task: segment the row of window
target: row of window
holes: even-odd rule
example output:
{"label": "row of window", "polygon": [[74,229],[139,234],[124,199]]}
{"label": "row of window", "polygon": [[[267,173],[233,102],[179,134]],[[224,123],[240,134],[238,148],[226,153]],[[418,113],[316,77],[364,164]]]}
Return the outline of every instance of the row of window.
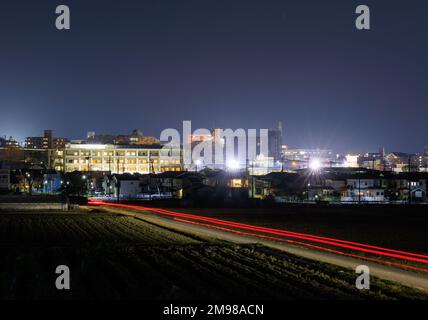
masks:
{"label": "row of window", "polygon": [[122,150],[116,151],[99,151],[77,150],[66,150],[66,155],[71,156],[110,156],[110,157],[115,156],[142,156],[146,157],[150,155],[151,156],[159,156],[160,154],[164,156],[171,156],[171,152],[160,152],[159,150],[155,150],[149,151],[150,150],[138,151],[126,151]]}
{"label": "row of window", "polygon": [[172,165],[177,165],[181,164],[181,160],[166,160],[152,159],[149,163],[149,159],[119,159],[116,161],[111,161],[104,159],[91,159],[91,161],[90,161],[86,159],[67,159],[66,163],[69,164],[88,164],[86,165],[95,164],[111,165],[113,166],[119,164],[150,164],[148,163],[156,164],[161,163],[159,164]]}
{"label": "row of window", "polygon": [[[111,171],[114,172],[139,173],[147,173],[150,171],[148,167],[148,166],[143,167],[127,166],[123,168],[111,168],[112,170]],[[157,172],[178,171],[176,172],[182,171],[181,167],[153,167],[154,171]],[[71,166],[67,166],[67,171],[71,172],[72,171],[87,171],[88,167]],[[91,171],[110,171],[109,169],[108,167],[100,167],[94,166],[96,167],[91,167]]]}

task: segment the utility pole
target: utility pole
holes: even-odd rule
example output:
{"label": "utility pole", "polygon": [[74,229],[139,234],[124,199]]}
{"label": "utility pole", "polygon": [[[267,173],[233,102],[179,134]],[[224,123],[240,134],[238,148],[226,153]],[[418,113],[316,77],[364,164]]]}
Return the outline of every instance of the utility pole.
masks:
{"label": "utility pole", "polygon": [[151,172],[152,166],[151,152],[149,150],[149,158],[148,160],[149,164],[148,162],[149,168],[149,180],[148,187],[149,197],[150,201],[152,199],[151,194],[151,178],[152,170]]}
{"label": "utility pole", "polygon": [[411,156],[409,156],[408,161],[408,174],[409,176],[407,182],[408,180],[408,204],[411,205],[411,173],[410,175],[411,171]]}
{"label": "utility pole", "polygon": [[251,193],[253,200],[255,197],[255,185],[254,168],[254,160],[252,160],[251,165]]}
{"label": "utility pole", "polygon": [[359,175],[358,182],[358,202],[360,205],[361,199],[361,178]]}
{"label": "utility pole", "polygon": [[118,204],[120,201],[120,195],[121,183],[119,179],[120,178],[115,177],[118,179],[116,183],[117,200]]}

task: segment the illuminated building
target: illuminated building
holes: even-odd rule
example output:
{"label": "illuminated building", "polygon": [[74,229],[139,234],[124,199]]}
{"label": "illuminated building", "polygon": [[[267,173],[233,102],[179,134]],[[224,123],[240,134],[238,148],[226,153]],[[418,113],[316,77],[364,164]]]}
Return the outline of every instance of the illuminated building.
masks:
{"label": "illuminated building", "polygon": [[86,143],[91,144],[103,144],[126,145],[144,145],[159,144],[159,139],[150,136],[146,136],[139,130],[135,129],[129,134],[116,135],[108,134],[96,134],[93,130],[87,133]]}
{"label": "illuminated building", "polygon": [[358,168],[359,166],[358,160],[360,156],[361,155],[355,154],[347,154],[345,157],[344,167],[354,168]]}
{"label": "illuminated building", "polygon": [[282,147],[282,153],[283,159],[287,164],[288,162],[291,170],[307,168],[315,162],[313,161],[319,162],[321,166],[329,166],[337,161],[336,160],[335,156],[331,150],[321,149],[291,149]]}
{"label": "illuminated building", "polygon": [[248,166],[248,171],[250,175],[264,175],[277,170],[275,170],[274,166],[275,162],[273,157],[267,157],[263,155],[258,155],[255,160],[251,161],[249,161]]}
{"label": "illuminated building", "polygon": [[182,171],[181,149],[165,149],[160,145],[141,146],[131,145],[89,144],[67,144],[64,153],[64,168],[65,172],[80,171],[101,171],[115,173],[157,173],[171,171]]}
{"label": "illuminated building", "polygon": [[61,149],[65,148],[66,143],[70,142],[69,141],[68,139],[64,138],[55,138],[53,135],[53,131],[51,130],[44,130],[44,135],[41,137],[27,137],[25,141],[25,147],[28,149]]}
{"label": "illuminated building", "polygon": [[5,140],[5,147],[8,148],[20,148],[20,144],[11,136],[10,135],[9,139]]}

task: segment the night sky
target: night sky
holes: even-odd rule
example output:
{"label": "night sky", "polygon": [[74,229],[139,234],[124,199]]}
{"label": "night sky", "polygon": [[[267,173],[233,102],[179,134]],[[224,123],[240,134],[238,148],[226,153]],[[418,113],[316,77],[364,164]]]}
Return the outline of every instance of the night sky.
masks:
{"label": "night sky", "polygon": [[[2,0],[0,7],[0,135],[12,135],[21,140],[30,135],[41,135],[44,128],[52,128],[58,137],[83,138],[88,130],[100,133],[127,133],[138,127],[146,134],[158,136],[163,128],[180,127],[183,120],[192,120],[193,127],[250,128],[276,127],[280,119],[285,127],[285,143],[293,147],[312,147],[331,148],[337,151],[375,151],[382,145],[389,151],[417,152],[427,146],[428,60],[428,2],[422,1],[280,0],[176,0],[66,1]],[[355,27],[355,9],[358,4],[370,5],[372,31],[358,31]],[[61,4],[69,5],[71,10],[71,31],[58,31],[55,27],[55,7]]]}

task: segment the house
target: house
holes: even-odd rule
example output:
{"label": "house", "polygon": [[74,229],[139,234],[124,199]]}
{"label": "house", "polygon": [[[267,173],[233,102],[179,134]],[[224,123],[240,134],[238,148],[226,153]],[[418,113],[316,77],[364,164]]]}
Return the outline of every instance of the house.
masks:
{"label": "house", "polygon": [[396,200],[409,202],[414,203],[427,202],[427,191],[428,173],[424,172],[403,172],[397,175],[396,182],[396,186],[395,190]]}
{"label": "house", "polygon": [[273,172],[265,176],[257,177],[255,192],[256,197],[262,199],[273,198],[277,201],[283,202],[292,201],[327,201],[331,202],[370,201],[385,201],[385,197],[392,187],[394,174],[390,172],[384,172],[367,169],[355,168],[326,168],[317,172],[309,170],[299,170],[295,172]]}
{"label": "house", "polygon": [[263,176],[252,177],[252,183],[254,186],[252,195],[254,198],[267,199],[271,198],[278,202],[302,200],[303,198],[303,193],[306,189],[308,182],[305,176],[300,173],[292,172],[273,172]]}
{"label": "house", "polygon": [[366,187],[368,188],[361,188],[360,190],[356,189],[348,189],[347,191],[343,193],[341,198],[341,202],[345,203],[348,202],[382,202],[386,201],[385,192],[385,190],[378,188]]}
{"label": "house", "polygon": [[250,181],[249,176],[246,170],[234,170],[230,171],[216,170],[206,168],[199,172],[202,177],[202,181],[204,185],[213,188],[219,192],[221,189],[226,198],[237,198],[241,199],[249,197]]}
{"label": "house", "polygon": [[135,199],[142,195],[142,186],[140,180],[140,176],[136,175],[128,174],[116,174],[112,175],[105,175],[103,183],[104,194],[117,198]]}
{"label": "house", "polygon": [[409,171],[409,163],[410,165],[410,172],[411,170],[415,170],[417,169],[419,164],[417,155],[400,152],[392,152],[385,156],[385,161],[387,166],[392,170],[397,173],[402,172]]}
{"label": "house", "polygon": [[183,188],[187,177],[186,172],[176,171],[166,171],[158,174],[147,174],[141,175],[141,182],[143,193],[149,196],[153,195],[164,198],[170,198],[172,197],[179,198],[183,197],[177,193]]}
{"label": "house", "polygon": [[385,186],[383,182],[384,176],[378,171],[369,170],[371,171],[363,171],[359,172],[352,176],[346,178],[346,190],[342,192],[341,202],[383,202],[386,200],[385,193]]}
{"label": "house", "polygon": [[334,188],[330,186],[312,186],[312,185],[308,187],[307,196],[307,200],[312,201],[328,201],[335,200],[336,196],[336,193]]}

